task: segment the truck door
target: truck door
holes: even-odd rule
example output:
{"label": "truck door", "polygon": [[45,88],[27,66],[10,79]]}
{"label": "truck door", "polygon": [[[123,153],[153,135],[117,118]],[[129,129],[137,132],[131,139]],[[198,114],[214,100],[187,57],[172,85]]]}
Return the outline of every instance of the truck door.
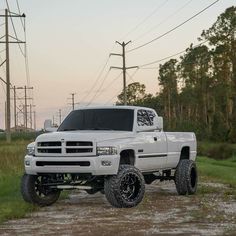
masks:
{"label": "truck door", "polygon": [[148,110],[140,109],[137,113],[137,125],[140,126],[153,126],[153,130],[146,132],[140,132],[137,134],[138,138],[139,146],[142,148],[138,148],[136,156],[137,156],[136,160],[136,164],[139,169],[143,171],[152,171],[164,167],[167,161],[167,147],[166,136],[164,132],[155,130],[154,124],[153,120],[156,115],[152,110]]}

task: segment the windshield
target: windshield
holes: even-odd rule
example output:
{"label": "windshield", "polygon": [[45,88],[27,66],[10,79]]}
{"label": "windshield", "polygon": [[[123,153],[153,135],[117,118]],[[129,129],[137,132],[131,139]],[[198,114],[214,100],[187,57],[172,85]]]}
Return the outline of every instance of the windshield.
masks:
{"label": "windshield", "polygon": [[58,131],[62,131],[83,130],[107,130],[128,131],[132,131],[133,125],[134,111],[129,109],[87,109],[81,110],[72,111],[63,122],[58,129]]}

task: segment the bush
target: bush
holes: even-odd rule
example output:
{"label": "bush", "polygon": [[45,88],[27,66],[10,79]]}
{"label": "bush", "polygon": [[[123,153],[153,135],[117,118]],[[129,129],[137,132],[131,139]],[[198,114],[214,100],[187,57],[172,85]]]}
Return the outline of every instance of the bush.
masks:
{"label": "bush", "polygon": [[230,145],[226,144],[221,144],[213,148],[209,149],[208,154],[209,157],[217,160],[223,160],[228,159],[232,157],[234,153],[234,150]]}
{"label": "bush", "polygon": [[198,144],[198,155],[202,156],[206,156],[216,160],[223,160],[231,158],[236,154],[236,150],[232,145],[224,143],[207,143],[201,142],[199,143]]}

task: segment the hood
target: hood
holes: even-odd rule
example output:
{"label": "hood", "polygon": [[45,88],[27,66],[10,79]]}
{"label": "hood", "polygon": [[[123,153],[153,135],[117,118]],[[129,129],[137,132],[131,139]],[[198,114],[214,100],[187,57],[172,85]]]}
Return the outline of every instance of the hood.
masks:
{"label": "hood", "polygon": [[37,137],[36,142],[53,141],[60,141],[64,139],[66,141],[90,141],[101,142],[110,140],[121,139],[130,138],[134,137],[134,133],[133,132],[119,131],[64,131],[62,132],[58,132],[46,133],[41,135]]}

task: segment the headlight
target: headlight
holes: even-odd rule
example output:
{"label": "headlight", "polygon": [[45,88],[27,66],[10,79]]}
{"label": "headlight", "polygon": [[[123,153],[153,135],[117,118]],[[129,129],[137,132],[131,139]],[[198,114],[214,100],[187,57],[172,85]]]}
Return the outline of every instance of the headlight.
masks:
{"label": "headlight", "polygon": [[100,155],[116,155],[117,153],[117,148],[115,147],[97,147],[97,154]]}
{"label": "headlight", "polygon": [[33,146],[28,146],[27,149],[27,155],[34,156],[35,154],[35,147]]}

